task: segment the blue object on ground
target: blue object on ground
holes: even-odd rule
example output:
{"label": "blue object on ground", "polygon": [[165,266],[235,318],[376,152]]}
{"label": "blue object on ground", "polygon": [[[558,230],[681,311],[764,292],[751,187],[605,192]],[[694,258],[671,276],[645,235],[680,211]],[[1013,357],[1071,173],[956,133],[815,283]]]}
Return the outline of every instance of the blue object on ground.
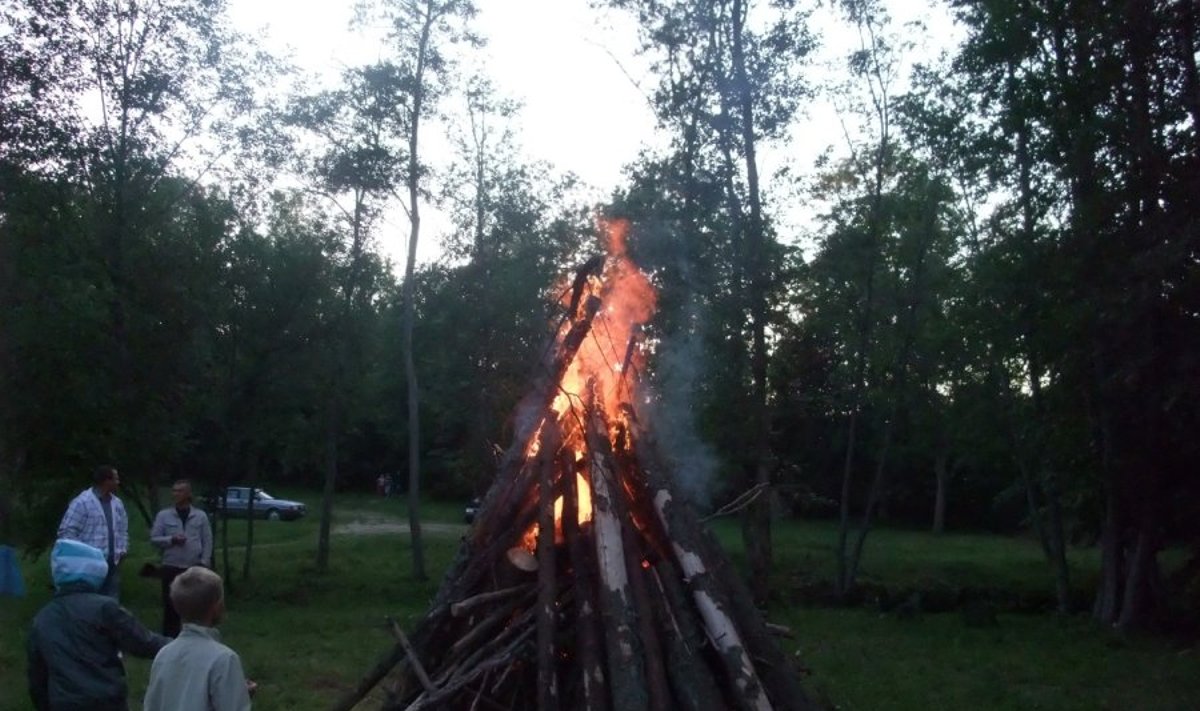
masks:
{"label": "blue object on ground", "polygon": [[18,563],[15,549],[11,546],[5,545],[0,545],[0,594],[15,597],[23,597],[25,593],[25,586]]}

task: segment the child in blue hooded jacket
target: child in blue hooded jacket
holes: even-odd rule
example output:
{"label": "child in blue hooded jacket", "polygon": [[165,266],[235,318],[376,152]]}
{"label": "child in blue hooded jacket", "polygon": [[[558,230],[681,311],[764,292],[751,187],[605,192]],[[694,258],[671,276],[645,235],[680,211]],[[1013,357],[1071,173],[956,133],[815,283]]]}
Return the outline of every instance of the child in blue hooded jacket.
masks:
{"label": "child in blue hooded jacket", "polygon": [[35,616],[28,640],[28,683],[30,696],[37,711],[128,711],[128,689],[119,652],[150,659],[171,640],[148,630],[113,598],[98,593],[108,573],[108,565],[103,552],[86,544],[70,540],[58,540],[51,553],[51,571],[56,590],[55,595]]}

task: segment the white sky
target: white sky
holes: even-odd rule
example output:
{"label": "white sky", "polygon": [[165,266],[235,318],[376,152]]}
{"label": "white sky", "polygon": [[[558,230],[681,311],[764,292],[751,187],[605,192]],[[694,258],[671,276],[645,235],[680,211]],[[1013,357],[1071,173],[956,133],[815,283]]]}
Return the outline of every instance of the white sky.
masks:
{"label": "white sky", "polygon": [[[624,14],[591,10],[587,0],[475,0],[480,12],[472,26],[488,43],[482,51],[482,67],[502,96],[518,100],[523,106],[516,121],[519,142],[528,157],[548,161],[561,172],[573,172],[594,189],[593,196],[599,202],[622,182],[622,170],[650,143],[664,144],[667,137],[656,134],[655,118],[631,75],[648,88],[654,80],[645,77],[644,62],[636,56],[637,28]],[[259,37],[269,51],[282,54],[290,50],[301,69],[333,79],[343,68],[379,59],[381,44],[349,29],[354,0],[230,0],[231,18],[240,29]],[[803,175],[820,152],[830,145],[844,146],[842,130],[830,100],[823,98],[813,102],[795,128],[787,146],[763,151],[761,172],[766,177],[787,164]],[[824,12],[813,17],[823,45],[813,64],[814,82],[857,45],[857,35]],[[914,18],[927,21],[933,38],[917,56],[928,57],[957,37],[943,10],[929,11],[921,1],[889,0],[896,26]],[[398,212],[385,226],[379,242],[398,264],[403,253],[404,219]],[[446,220],[435,214],[424,223],[419,252],[423,261],[437,256],[438,234],[448,228]],[[790,225],[808,224],[813,212],[792,202],[785,208]]]}

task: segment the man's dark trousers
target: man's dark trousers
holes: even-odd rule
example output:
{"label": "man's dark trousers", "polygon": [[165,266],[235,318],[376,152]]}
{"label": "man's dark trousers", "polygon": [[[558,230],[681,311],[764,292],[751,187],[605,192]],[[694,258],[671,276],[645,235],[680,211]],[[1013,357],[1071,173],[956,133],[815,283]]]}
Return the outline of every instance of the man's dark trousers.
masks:
{"label": "man's dark trousers", "polygon": [[172,581],[187,569],[181,567],[162,565],[160,571],[162,586],[163,623],[162,632],[164,636],[174,638],[178,636],[181,630],[181,620],[170,599],[170,588]]}

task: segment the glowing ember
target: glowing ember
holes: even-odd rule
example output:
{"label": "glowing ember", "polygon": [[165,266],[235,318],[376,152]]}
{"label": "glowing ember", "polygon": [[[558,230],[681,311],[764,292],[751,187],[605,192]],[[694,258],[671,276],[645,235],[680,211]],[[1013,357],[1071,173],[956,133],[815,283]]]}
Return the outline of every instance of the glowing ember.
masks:
{"label": "glowing ember", "polygon": [[525,533],[521,539],[520,546],[531,552],[536,551],[538,537],[540,529],[538,523],[535,522]]}

